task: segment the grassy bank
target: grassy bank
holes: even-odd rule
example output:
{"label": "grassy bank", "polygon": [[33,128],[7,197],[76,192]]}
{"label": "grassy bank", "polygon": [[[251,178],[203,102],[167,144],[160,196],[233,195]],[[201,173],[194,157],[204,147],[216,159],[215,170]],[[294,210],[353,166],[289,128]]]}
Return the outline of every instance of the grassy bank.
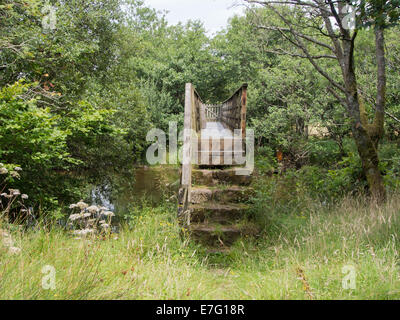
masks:
{"label": "grassy bank", "polygon": [[[400,298],[399,240],[397,235],[400,228],[400,199],[393,197],[382,208],[366,207],[362,201],[348,199],[335,206],[328,207],[320,204],[308,203],[302,212],[270,215],[264,232],[260,238],[238,242],[229,254],[207,254],[201,247],[181,241],[178,235],[179,226],[175,223],[175,208],[145,208],[116,236],[106,239],[77,240],[62,230],[12,231],[15,243],[23,250],[20,254],[11,255],[4,249],[0,249],[0,299],[7,299],[327,299],[385,299]],[[46,290],[42,289],[42,268],[47,265],[55,266],[56,274],[56,290]],[[354,266],[356,273],[356,288],[348,291],[342,288],[342,268],[347,265]]]}

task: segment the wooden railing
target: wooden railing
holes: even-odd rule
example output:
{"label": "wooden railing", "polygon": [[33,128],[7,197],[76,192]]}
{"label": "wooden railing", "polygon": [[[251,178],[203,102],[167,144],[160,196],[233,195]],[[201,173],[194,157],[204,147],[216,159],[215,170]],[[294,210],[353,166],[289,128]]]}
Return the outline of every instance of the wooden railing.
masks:
{"label": "wooden railing", "polygon": [[206,120],[210,122],[217,121],[221,121],[221,117],[222,105],[212,105],[206,104],[208,105],[203,105],[203,107],[205,111],[205,116]]}
{"label": "wooden railing", "polygon": [[204,104],[192,84],[188,83],[185,88],[184,132],[183,143],[182,171],[181,186],[179,193],[179,205],[178,216],[184,221],[190,224],[190,211],[188,207],[191,200],[192,174],[192,165],[198,157],[197,155],[198,149],[198,138],[202,129],[206,128],[206,123],[210,121],[221,121],[229,130],[241,129],[243,142],[246,136],[246,114],[247,92],[247,84],[242,85],[232,96],[221,104],[215,105]]}
{"label": "wooden railing", "polygon": [[242,138],[245,139],[246,135],[246,131],[247,93],[248,84],[243,84],[231,97],[222,103],[221,110],[221,122],[225,124],[229,129],[233,130],[237,129],[241,129],[242,133]]}

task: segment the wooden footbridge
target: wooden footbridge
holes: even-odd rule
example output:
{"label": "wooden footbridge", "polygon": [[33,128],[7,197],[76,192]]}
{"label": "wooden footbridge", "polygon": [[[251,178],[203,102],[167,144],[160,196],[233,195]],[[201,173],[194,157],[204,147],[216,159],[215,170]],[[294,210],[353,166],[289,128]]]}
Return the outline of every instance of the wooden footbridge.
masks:
{"label": "wooden footbridge", "polygon": [[203,103],[199,95],[191,84],[186,84],[184,124],[184,137],[181,185],[179,193],[179,203],[178,216],[185,231],[187,231],[191,238],[208,246],[220,248],[227,248],[241,236],[248,236],[256,233],[257,229],[250,221],[250,207],[249,202],[252,196],[251,181],[251,172],[244,169],[248,158],[246,151],[246,120],[247,96],[247,84],[242,85],[229,99],[220,104],[212,105]]}

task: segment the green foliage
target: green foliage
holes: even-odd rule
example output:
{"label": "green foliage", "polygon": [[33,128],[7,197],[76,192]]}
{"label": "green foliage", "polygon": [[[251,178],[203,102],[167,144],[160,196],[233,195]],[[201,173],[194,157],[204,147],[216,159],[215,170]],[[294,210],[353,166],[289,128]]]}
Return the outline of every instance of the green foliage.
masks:
{"label": "green foliage", "polygon": [[385,174],[384,176],[385,184],[390,191],[395,192],[400,190],[400,149],[397,142],[385,141],[382,145],[379,151],[381,169]]}
{"label": "green foliage", "polygon": [[[293,210],[290,208],[295,208],[302,207],[301,202],[303,198],[311,199],[328,203],[334,203],[341,200],[345,195],[355,195],[363,194],[366,184],[364,180],[359,158],[354,145],[350,140],[346,140],[345,147],[347,156],[341,157],[337,146],[333,141],[317,141],[307,144],[310,152],[308,162],[298,169],[294,168],[287,168],[282,174],[263,179],[256,183],[258,192],[256,198],[258,202],[268,205],[269,210],[276,210],[275,207],[282,211]],[[263,173],[273,171],[269,165],[274,161],[266,162],[267,157],[261,157],[256,161],[258,174],[263,177]],[[397,182],[398,178],[392,177]]]}
{"label": "green foliage", "polygon": [[260,173],[264,173],[269,174],[274,171],[274,169],[277,165],[277,161],[274,150],[271,147],[267,146],[263,146],[258,148],[255,151],[257,155],[256,160],[256,165],[257,169]]}
{"label": "green foliage", "polygon": [[367,187],[366,181],[363,177],[363,173],[359,157],[357,153],[349,152],[347,157],[344,157],[338,164],[338,169],[328,171],[328,180],[326,193],[334,199],[339,199],[345,195],[353,195],[362,194]]}
{"label": "green foliage", "polygon": [[336,142],[332,140],[328,139],[312,138],[307,143],[306,148],[309,152],[308,156],[310,164],[315,165],[322,167],[333,167],[340,160],[342,155],[340,148]]}
{"label": "green foliage", "polygon": [[151,80],[150,80],[140,82],[141,95],[145,98],[143,98],[146,103],[149,116],[151,117],[151,123],[156,127],[165,131],[163,132],[168,132],[169,124],[170,121],[174,121],[178,123],[179,128],[183,128],[183,107],[179,110],[173,112],[180,104],[176,99],[172,97],[171,93],[165,89],[159,89],[155,83]]}
{"label": "green foliage", "polygon": [[9,181],[13,187],[19,187],[37,201],[42,202],[51,199],[51,195],[60,194],[60,191],[50,191],[52,187],[45,184],[54,178],[54,171],[69,168],[70,166],[78,163],[77,159],[72,158],[68,152],[67,143],[68,131],[62,129],[58,127],[59,117],[52,114],[48,108],[39,108],[35,99],[25,101],[20,96],[32,86],[20,81],[11,86],[1,89],[0,94],[0,159],[6,163],[13,163],[23,168],[21,175],[21,180],[15,181]]}
{"label": "green foliage", "polygon": [[[105,180],[110,167],[119,172],[126,163],[140,157],[144,148],[143,137],[148,126],[146,110],[136,89],[124,82],[118,83],[118,68],[123,62],[119,55],[119,33],[122,19],[121,2],[116,0],[98,1],[54,1],[50,3],[57,11],[55,30],[42,29],[42,21],[44,17],[42,1],[30,0],[26,1],[5,1],[0,8],[1,13],[6,19],[1,19],[0,40],[2,102],[0,121],[8,123],[2,129],[0,149],[0,161],[19,164],[24,170],[19,183],[31,197],[32,203],[42,208],[70,203],[83,193],[86,179]],[[24,77],[26,86],[19,80]]]}
{"label": "green foliage", "polygon": [[[355,195],[362,194],[367,185],[364,179],[359,157],[353,146],[352,145],[352,151],[347,151],[347,155],[335,163],[330,163],[331,169],[326,169],[326,163],[323,162],[328,160],[330,150],[328,149],[319,152],[322,152],[319,165],[309,166],[303,166],[300,170],[291,172],[292,175],[295,175],[296,184],[299,188],[299,191],[306,193],[310,198],[319,199],[330,202],[340,201],[345,195]],[[328,157],[324,159],[324,154]]]}
{"label": "green foliage", "polygon": [[[243,16],[232,17],[226,29],[211,38],[200,21],[190,21],[186,24],[168,25],[164,15],[146,6],[143,1],[96,0],[50,1],[57,11],[56,29],[50,30],[42,29],[43,2],[38,0],[1,1],[0,42],[2,107],[0,121],[7,124],[0,129],[0,160],[10,167],[20,165],[24,170],[19,181],[10,181],[26,188],[42,207],[71,203],[86,192],[84,184],[113,184],[115,175],[130,176],[132,164],[143,160],[148,143],[145,138],[149,128],[168,130],[169,121],[177,121],[179,129],[183,127],[184,83],[192,82],[205,102],[223,101],[243,82],[249,82],[248,123],[255,131],[257,151],[256,155],[258,168],[265,173],[308,166],[304,171],[290,171],[311,194],[320,192],[322,197],[334,198],[352,189],[361,190],[357,151],[346,146],[350,130],[343,107],[326,92],[327,83],[308,62],[299,58],[278,54],[276,48],[286,49],[287,44],[279,34],[254,27],[254,10],[246,10]],[[399,140],[398,120],[400,116],[398,81],[400,60],[398,40],[399,28],[386,29],[388,64],[388,89],[387,110],[391,116],[386,119],[387,140],[394,146]],[[355,49],[358,78],[369,115],[373,112],[373,97],[376,90],[373,30],[359,30]],[[385,151],[388,160],[382,163],[388,185],[398,185],[397,155]],[[258,18],[282,26],[277,18],[262,8],[256,10]],[[330,70],[335,77],[340,77],[340,70],[334,61],[319,61],[321,66]],[[372,17],[379,3],[368,1],[365,14]],[[394,7],[387,8],[389,22],[397,11]],[[283,151],[283,161],[279,166],[276,157],[277,151]],[[325,178],[329,180],[323,188],[318,183]],[[296,13],[287,9],[288,18]],[[310,47],[310,52],[315,53],[317,49]],[[301,182],[303,175],[309,178]]]}
{"label": "green foliage", "polygon": [[400,17],[400,1],[398,0],[385,1],[379,0],[367,0],[357,1],[353,0],[349,2],[353,5],[356,6],[358,14],[357,17],[357,22],[360,27],[380,26],[387,27],[393,26],[398,24]]}
{"label": "green foliage", "polygon": [[[68,118],[63,118],[52,113],[50,108],[38,107],[37,99],[23,100],[24,95],[34,84],[26,84],[21,80],[13,85],[5,87],[0,91],[0,160],[11,166],[19,166],[23,168],[20,179],[8,179],[9,186],[19,188],[30,195],[31,204],[40,205],[42,209],[56,206],[58,199],[62,204],[79,195],[79,185],[81,178],[72,176],[70,172],[75,171],[83,166],[85,162],[100,167],[98,160],[106,158],[95,154],[91,155],[91,150],[97,151],[105,146],[97,147],[96,142],[103,137],[109,139],[121,133],[108,124],[105,117],[111,114],[106,110],[96,110],[90,104],[83,102],[79,103],[80,108],[73,111]],[[74,147],[74,141],[79,141],[79,146]]]}

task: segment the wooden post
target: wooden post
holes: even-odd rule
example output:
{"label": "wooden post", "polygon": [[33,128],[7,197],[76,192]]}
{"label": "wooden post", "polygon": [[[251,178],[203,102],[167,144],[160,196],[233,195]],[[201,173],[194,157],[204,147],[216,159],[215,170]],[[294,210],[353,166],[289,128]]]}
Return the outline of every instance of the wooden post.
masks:
{"label": "wooden post", "polygon": [[242,88],[241,101],[241,122],[242,138],[244,142],[246,138],[246,121],[247,103],[247,90],[248,84],[243,84]]}
{"label": "wooden post", "polygon": [[184,124],[184,136],[183,155],[182,162],[183,160],[182,169],[182,176],[181,185],[182,189],[187,189],[187,199],[183,200],[189,202],[191,197],[190,193],[191,189],[192,158],[192,145],[191,141],[192,133],[192,120],[193,105],[194,105],[193,101],[194,93],[193,87],[191,83],[187,83],[185,89],[185,101]]}

